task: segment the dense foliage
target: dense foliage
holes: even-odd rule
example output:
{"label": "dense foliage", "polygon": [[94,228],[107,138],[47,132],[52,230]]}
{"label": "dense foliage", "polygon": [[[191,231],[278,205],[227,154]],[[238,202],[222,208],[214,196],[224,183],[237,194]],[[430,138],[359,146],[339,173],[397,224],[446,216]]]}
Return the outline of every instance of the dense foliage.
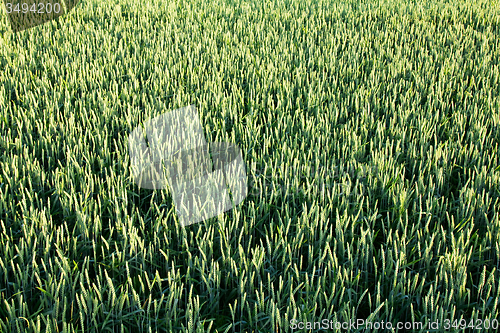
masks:
{"label": "dense foliage", "polygon": [[[488,0],[360,1],[306,0],[264,1],[160,0],[146,1],[118,0],[83,2],[69,14],[50,23],[14,34],[9,29],[6,14],[1,16],[0,35],[0,332],[154,332],[158,331],[291,332],[291,321],[311,322],[326,319],[341,322],[360,319],[391,322],[466,320],[499,320],[500,206],[499,111],[500,3]],[[192,103],[198,108],[208,141],[230,141],[242,148],[247,168],[249,195],[236,209],[209,220],[183,228],[179,225],[169,191],[138,189],[131,176],[127,142],[128,134],[145,120]]]}

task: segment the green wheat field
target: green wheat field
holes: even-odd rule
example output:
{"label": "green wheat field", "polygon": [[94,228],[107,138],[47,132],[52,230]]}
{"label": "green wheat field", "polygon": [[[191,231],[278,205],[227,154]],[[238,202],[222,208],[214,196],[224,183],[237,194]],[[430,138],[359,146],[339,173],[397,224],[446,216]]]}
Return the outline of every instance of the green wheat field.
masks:
{"label": "green wheat field", "polygon": [[[487,0],[360,1],[314,0],[111,0],[84,0],[72,11],[55,21],[13,34],[4,8],[0,14],[0,332],[473,332],[495,332],[500,320],[500,2]],[[192,104],[196,105],[207,141],[227,141],[241,147],[248,177],[248,196],[239,206],[214,218],[185,227],[181,226],[169,190],[138,189],[130,170],[128,135],[147,119]],[[359,320],[392,323],[393,327],[322,328],[317,322],[342,323]],[[421,326],[397,330],[396,323],[422,322]]]}

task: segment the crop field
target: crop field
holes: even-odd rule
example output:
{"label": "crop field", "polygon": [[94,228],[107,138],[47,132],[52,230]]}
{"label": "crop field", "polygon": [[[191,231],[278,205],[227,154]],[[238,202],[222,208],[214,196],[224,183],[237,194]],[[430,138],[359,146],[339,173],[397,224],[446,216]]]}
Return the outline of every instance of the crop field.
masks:
{"label": "crop field", "polygon": [[[83,1],[69,13],[45,24],[13,34],[4,8],[0,12],[0,332],[470,332],[481,327],[483,332],[495,332],[500,325],[500,2],[488,0],[358,1],[314,0],[150,0]],[[232,142],[241,148],[247,176],[248,195],[236,208],[191,226],[181,226],[169,189],[139,189],[130,170],[128,135],[146,120],[188,105],[196,105],[206,140]]]}

